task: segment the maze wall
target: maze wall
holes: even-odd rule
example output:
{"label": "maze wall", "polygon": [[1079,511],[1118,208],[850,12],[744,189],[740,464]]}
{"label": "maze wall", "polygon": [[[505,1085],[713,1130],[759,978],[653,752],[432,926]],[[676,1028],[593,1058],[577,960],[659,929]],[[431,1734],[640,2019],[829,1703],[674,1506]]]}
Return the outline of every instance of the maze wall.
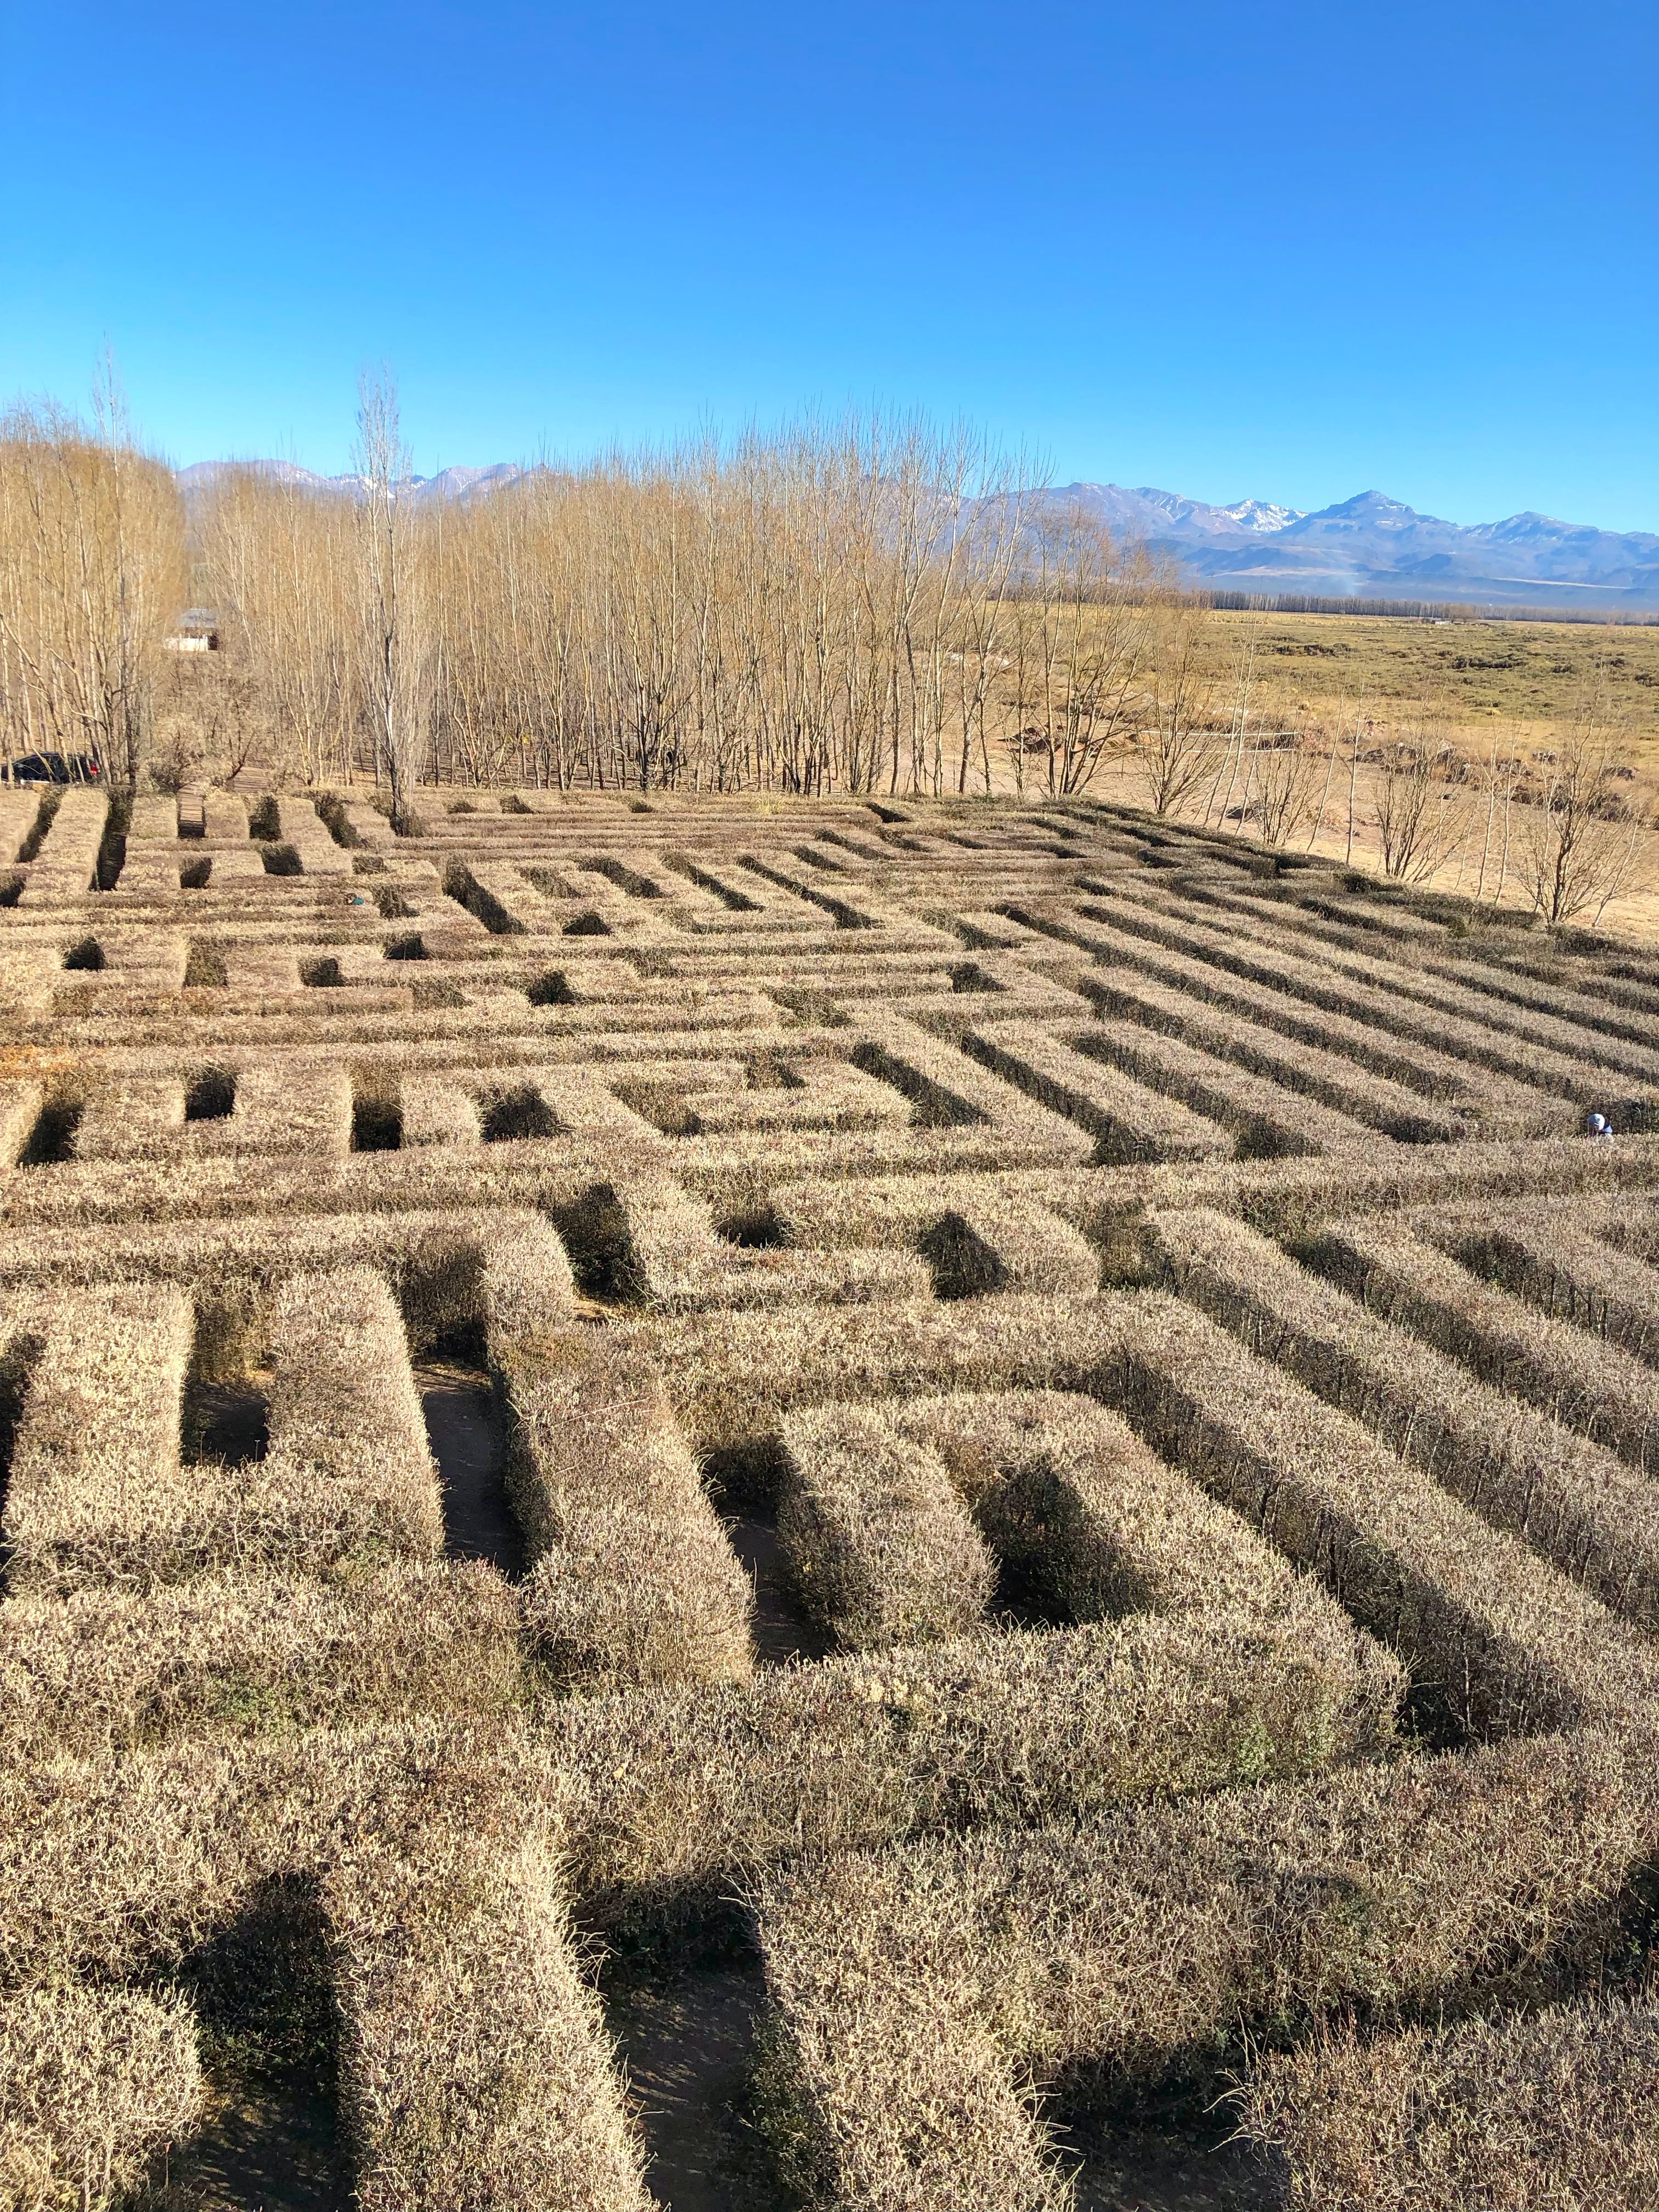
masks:
{"label": "maze wall", "polygon": [[[1659,2038],[1648,1965],[1659,1834],[1659,960],[1589,939],[1571,946],[1109,806],[480,796],[400,838],[361,800],[141,799],[118,833],[98,794],[0,795],[0,1441],[6,1455],[0,1644],[0,2202],[34,2204],[252,2203],[199,2149],[295,2079],[323,2098],[291,2201],[391,2208],[798,2205],[999,2212],[1113,2202],[1099,2176],[1146,2112],[1240,2119],[1255,2142],[1229,2203],[1395,2206],[1654,2202]],[[614,2039],[621,2003],[713,1955],[745,1990],[740,2173],[679,2167]]]}

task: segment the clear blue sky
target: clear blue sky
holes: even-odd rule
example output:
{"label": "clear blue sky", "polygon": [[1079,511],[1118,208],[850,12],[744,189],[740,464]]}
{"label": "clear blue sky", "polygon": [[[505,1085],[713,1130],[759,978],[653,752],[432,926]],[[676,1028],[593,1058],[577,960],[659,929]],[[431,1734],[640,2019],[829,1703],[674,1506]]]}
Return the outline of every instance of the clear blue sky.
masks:
{"label": "clear blue sky", "polygon": [[344,464],[359,368],[385,358],[398,374],[417,467],[556,453],[874,398],[966,415],[1042,447],[1060,477],[1151,483],[1218,501],[1257,495],[1313,507],[1371,486],[1462,522],[1533,507],[1605,526],[1659,528],[1658,13],[1649,0],[1182,4],[882,4],[533,5],[232,0],[220,8],[14,0],[0,8],[0,396],[44,391],[81,402],[107,337],[140,427],[175,460],[280,452],[326,471]]}

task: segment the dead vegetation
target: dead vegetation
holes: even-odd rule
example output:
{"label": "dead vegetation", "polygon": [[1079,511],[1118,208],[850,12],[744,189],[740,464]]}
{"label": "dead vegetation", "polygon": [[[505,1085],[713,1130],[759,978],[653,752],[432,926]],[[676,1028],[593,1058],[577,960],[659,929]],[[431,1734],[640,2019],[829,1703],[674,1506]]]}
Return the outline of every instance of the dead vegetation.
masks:
{"label": "dead vegetation", "polygon": [[1530,2018],[1476,2020],[1441,2035],[1419,2028],[1370,2040],[1349,2027],[1322,2037],[1262,2069],[1250,2093],[1247,2121],[1261,2142],[1285,2162],[1293,2205],[1345,2204],[1359,2212],[1426,2212],[1455,2202],[1478,2212],[1516,2212],[1542,2204],[1604,2206],[1607,2212],[1638,2212],[1659,2187],[1659,2139],[1655,2117],[1659,2025],[1650,2003],[1553,2007]]}
{"label": "dead vegetation", "polygon": [[[720,2139],[744,2143],[755,2200],[847,2212],[1058,2212],[1079,2197],[1070,2144],[1241,2100],[1264,2209],[1645,2202],[1659,1550],[1650,1495],[1659,1286],[1659,966],[1611,939],[1524,928],[1110,805],[564,797],[530,787],[400,826],[356,796],[142,799],[113,845],[101,793],[0,811],[20,896],[0,916],[0,2195],[22,2206],[184,2210],[228,2114],[330,2112],[356,2204],[645,2212],[686,2179],[655,2166],[605,2020],[612,1990],[697,1967],[759,2008],[753,2077]],[[465,1464],[422,1395],[442,1388],[473,1409]],[[492,1559],[468,1551],[469,1507],[514,1535]]]}

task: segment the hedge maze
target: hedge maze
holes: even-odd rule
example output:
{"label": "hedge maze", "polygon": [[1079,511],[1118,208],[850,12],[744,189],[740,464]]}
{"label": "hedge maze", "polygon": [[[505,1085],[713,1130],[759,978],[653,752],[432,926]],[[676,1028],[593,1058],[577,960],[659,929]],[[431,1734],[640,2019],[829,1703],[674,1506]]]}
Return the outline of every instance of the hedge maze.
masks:
{"label": "hedge maze", "polygon": [[0,797],[0,1442],[5,1472],[0,1646],[0,2203],[32,2208],[355,2205],[363,2212],[1048,2211],[1063,2207],[1650,2208],[1659,2192],[1659,1994],[1650,1965],[1659,1883],[1659,959],[1590,937],[1567,943],[1105,805],[481,795],[399,836],[361,799]]}

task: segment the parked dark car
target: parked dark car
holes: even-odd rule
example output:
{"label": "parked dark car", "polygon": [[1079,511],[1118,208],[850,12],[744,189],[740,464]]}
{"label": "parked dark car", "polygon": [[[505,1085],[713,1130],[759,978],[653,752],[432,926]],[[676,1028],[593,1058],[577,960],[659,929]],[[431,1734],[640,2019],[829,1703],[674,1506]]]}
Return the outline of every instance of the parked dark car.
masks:
{"label": "parked dark car", "polygon": [[0,764],[0,778],[12,784],[91,784],[102,781],[102,768],[95,757],[86,754],[66,755],[55,751],[31,753]]}

